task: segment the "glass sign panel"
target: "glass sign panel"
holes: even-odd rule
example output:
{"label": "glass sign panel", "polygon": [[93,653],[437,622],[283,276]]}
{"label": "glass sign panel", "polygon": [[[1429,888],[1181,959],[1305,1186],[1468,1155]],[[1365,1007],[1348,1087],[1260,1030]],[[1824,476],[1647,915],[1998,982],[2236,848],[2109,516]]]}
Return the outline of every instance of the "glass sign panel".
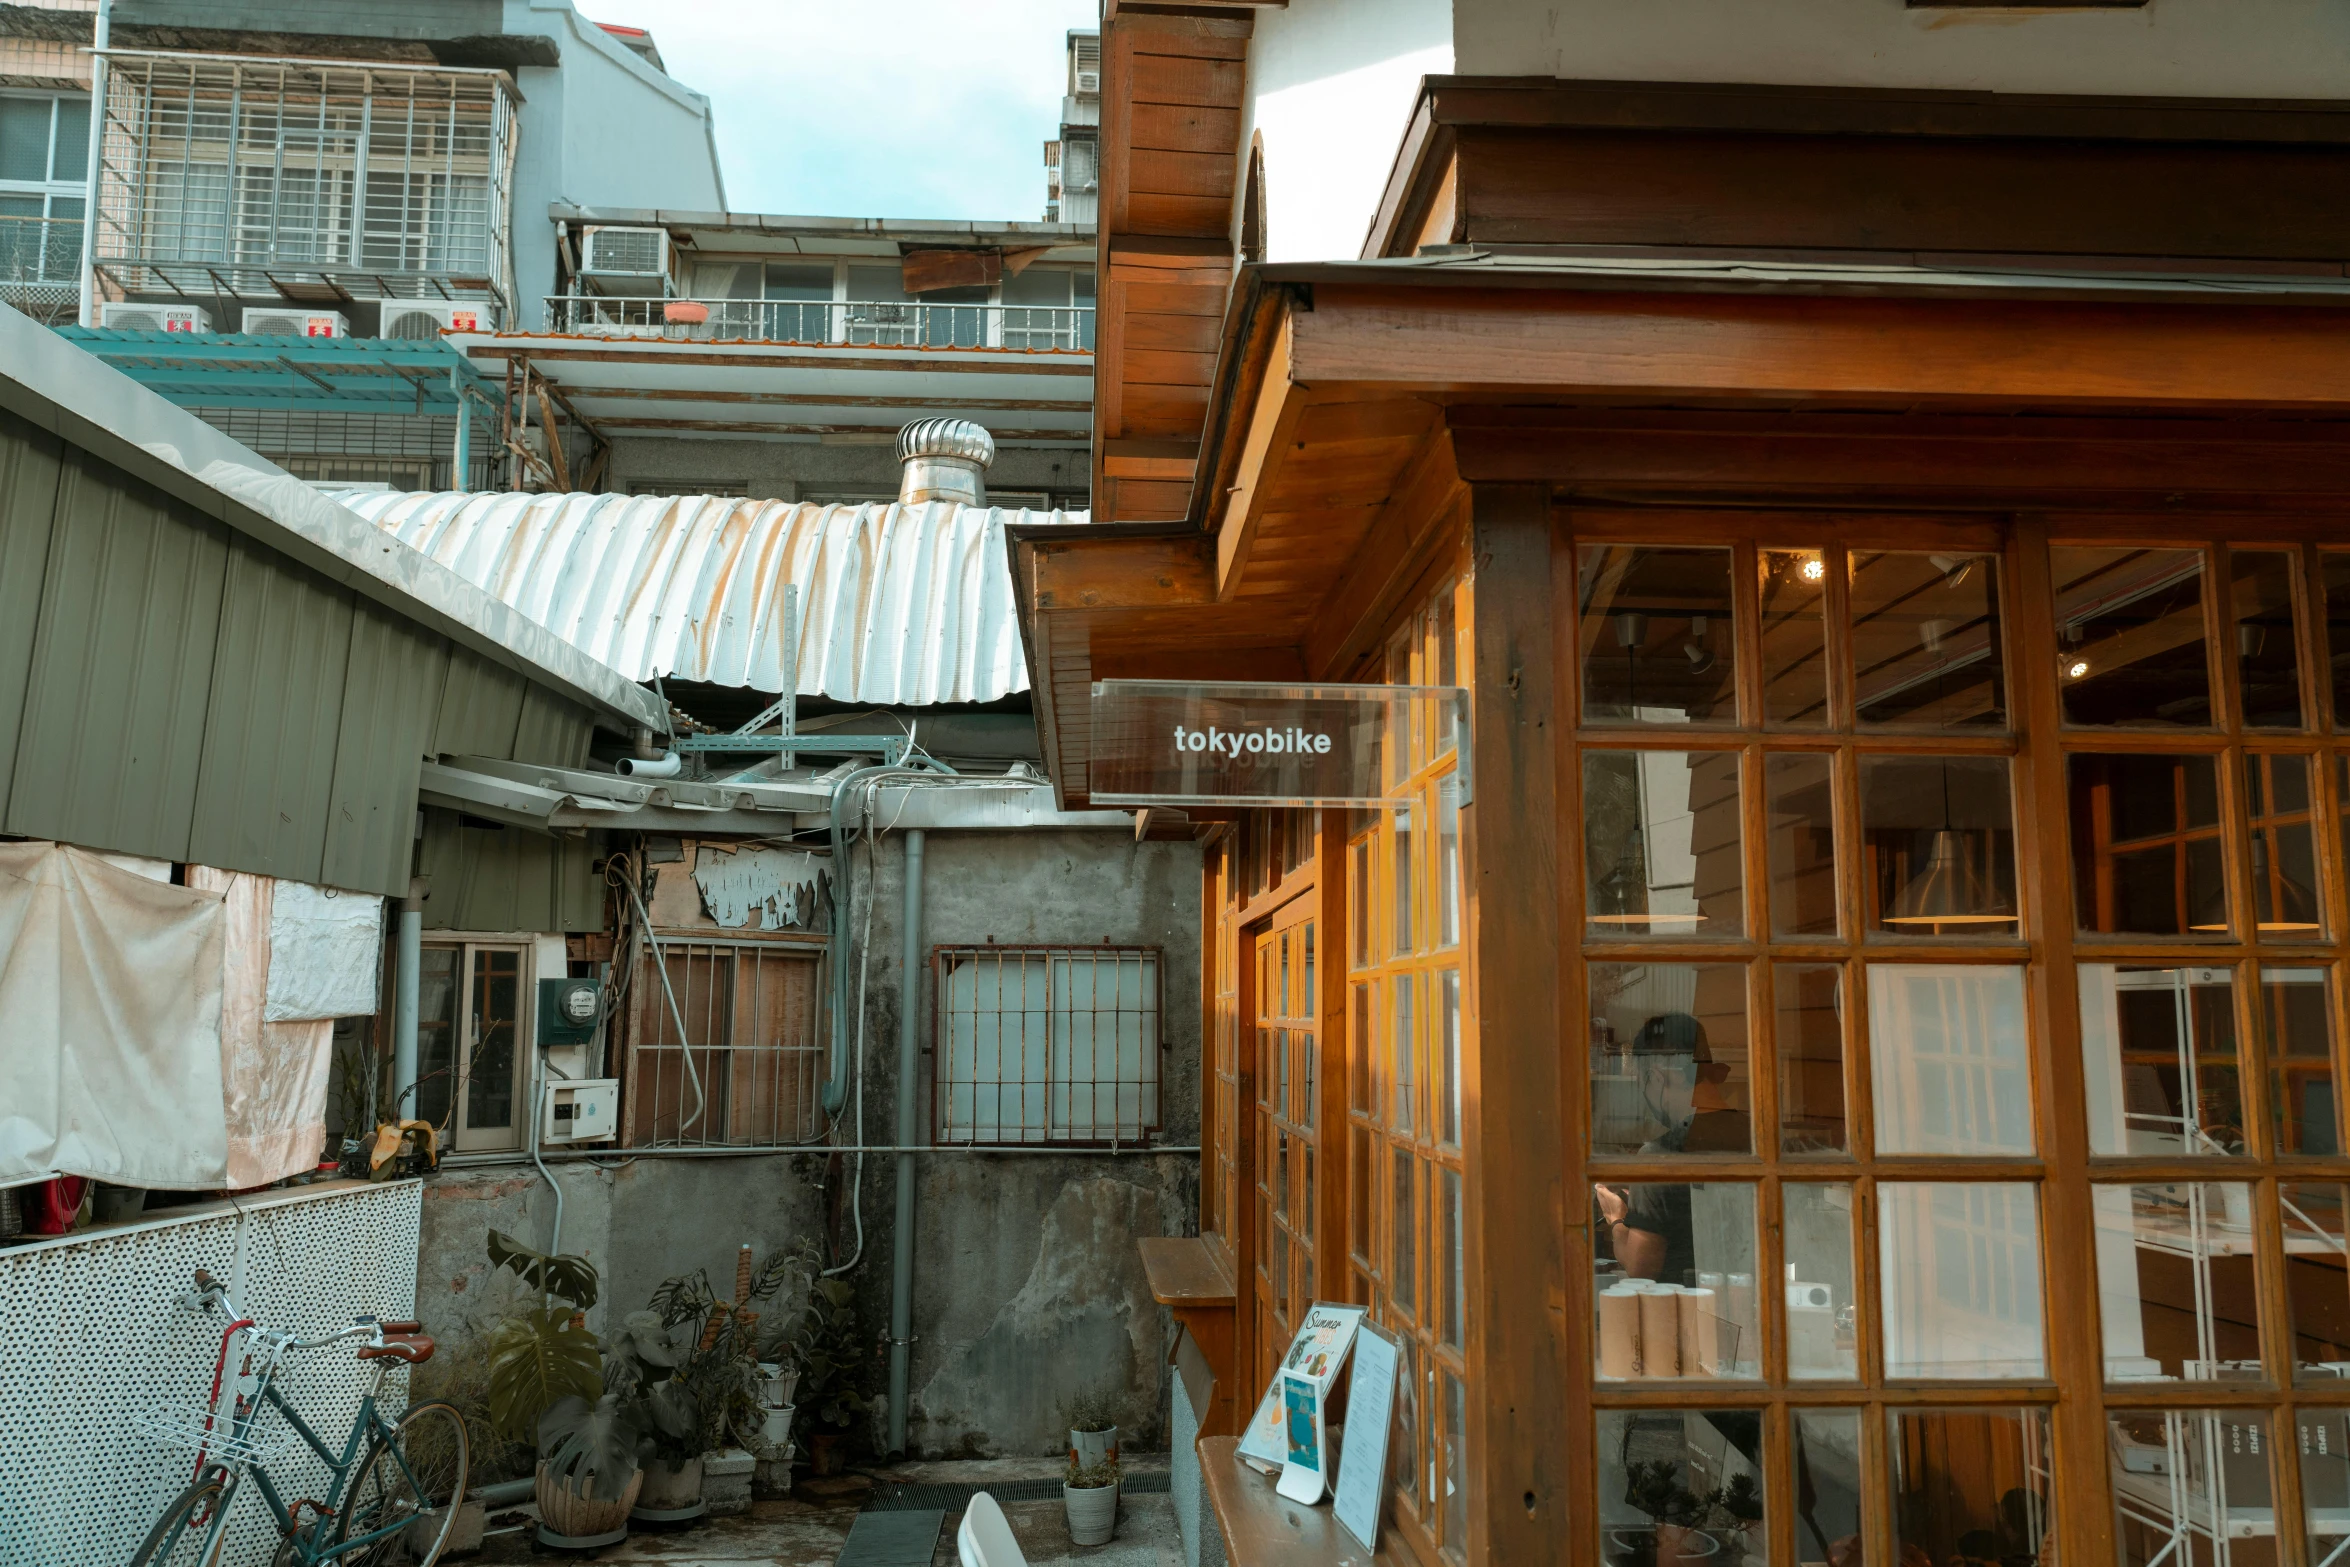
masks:
{"label": "glass sign panel", "polygon": [[1089,798],[1098,805],[1244,804],[1294,807],[1371,806],[1385,803],[1384,763],[1390,747],[1408,746],[1414,712],[1450,704],[1460,724],[1466,722],[1466,690],[1452,686],[1270,684],[1107,679],[1092,685],[1091,722],[1094,747]]}

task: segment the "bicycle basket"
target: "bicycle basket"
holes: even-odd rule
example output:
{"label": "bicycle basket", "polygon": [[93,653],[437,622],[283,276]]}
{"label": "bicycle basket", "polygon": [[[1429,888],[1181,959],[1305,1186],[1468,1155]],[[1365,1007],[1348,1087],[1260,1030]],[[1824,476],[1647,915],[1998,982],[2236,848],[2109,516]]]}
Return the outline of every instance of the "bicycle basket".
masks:
{"label": "bicycle basket", "polygon": [[163,1444],[192,1452],[201,1451],[221,1463],[251,1462],[270,1459],[294,1447],[295,1433],[281,1424],[272,1430],[233,1430],[233,1422],[202,1402],[154,1406],[131,1415],[132,1428]]}

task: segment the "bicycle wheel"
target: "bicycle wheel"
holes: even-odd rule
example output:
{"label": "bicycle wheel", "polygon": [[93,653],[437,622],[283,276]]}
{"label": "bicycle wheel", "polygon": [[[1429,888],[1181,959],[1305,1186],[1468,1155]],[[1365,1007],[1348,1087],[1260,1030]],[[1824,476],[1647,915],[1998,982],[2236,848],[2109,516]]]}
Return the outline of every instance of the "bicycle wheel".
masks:
{"label": "bicycle wheel", "polygon": [[217,1558],[207,1559],[205,1553],[212,1536],[214,1521],[225,1506],[225,1475],[219,1470],[207,1470],[165,1509],[134,1556],[130,1567],[216,1567]]}
{"label": "bicycle wheel", "polygon": [[[387,1567],[391,1563],[433,1567],[454,1528],[469,1474],[469,1445],[463,1417],[451,1404],[435,1402],[412,1406],[400,1420],[387,1440],[379,1434],[368,1451],[338,1518],[337,1542],[393,1530],[372,1544],[333,1558],[338,1567]],[[410,1527],[397,1527],[410,1520],[418,1520]]]}

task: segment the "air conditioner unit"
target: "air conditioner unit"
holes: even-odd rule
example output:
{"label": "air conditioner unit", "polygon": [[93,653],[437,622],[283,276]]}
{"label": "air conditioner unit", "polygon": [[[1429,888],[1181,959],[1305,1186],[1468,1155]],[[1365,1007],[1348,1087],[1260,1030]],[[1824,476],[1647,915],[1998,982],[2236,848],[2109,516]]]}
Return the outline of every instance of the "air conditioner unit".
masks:
{"label": "air conditioner unit", "polygon": [[670,266],[669,236],[665,229],[603,226],[584,227],[580,275],[604,280],[633,282],[655,288],[666,287]]}
{"label": "air conditioner unit", "polygon": [[1076,90],[1079,95],[1098,94],[1100,90],[1100,73],[1094,70],[1079,70],[1076,74]]}
{"label": "air conditioner unit", "polygon": [[270,307],[244,309],[242,317],[242,332],[249,335],[339,338],[350,336],[348,319],[339,312]]}
{"label": "air conditioner unit", "polygon": [[587,1079],[552,1082],[547,1089],[540,1141],[547,1144],[608,1141],[617,1136],[618,1079]]}
{"label": "air conditioner unit", "polygon": [[213,329],[209,312],[199,306],[157,305],[122,302],[109,302],[102,305],[101,325],[110,329],[157,332],[208,332]]}
{"label": "air conditioner unit", "polygon": [[482,304],[399,300],[383,300],[377,337],[384,339],[432,341],[445,331],[475,331],[488,329],[490,321],[489,309]]}

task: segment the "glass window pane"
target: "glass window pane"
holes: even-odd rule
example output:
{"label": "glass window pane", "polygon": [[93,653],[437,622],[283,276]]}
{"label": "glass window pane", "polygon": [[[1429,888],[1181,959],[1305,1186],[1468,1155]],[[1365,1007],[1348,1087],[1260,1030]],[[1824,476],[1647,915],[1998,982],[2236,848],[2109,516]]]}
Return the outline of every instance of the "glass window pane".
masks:
{"label": "glass window pane", "polygon": [[2331,1384],[2350,1377],[2350,1266],[2346,1266],[2345,1216],[2350,1189],[2333,1182],[2281,1184],[2279,1188],[2287,1292],[2292,1316],[2294,1377],[2297,1382]]}
{"label": "glass window pane", "polygon": [[57,119],[51,178],[58,181],[85,182],[88,175],[88,135],[90,119],[90,106],[87,100],[59,99],[57,103]]}
{"label": "glass window pane", "polygon": [[1847,1150],[1841,999],[1841,966],[1833,964],[1779,964],[1773,970],[1776,1052],[1779,1065],[1781,1149],[1786,1154],[1844,1154]]}
{"label": "glass window pane", "polygon": [[1372,1065],[1375,1052],[1375,1034],[1373,1029],[1375,984],[1365,983],[1352,986],[1353,1016],[1350,1061],[1350,1102],[1352,1110],[1374,1119],[1377,1114]]}
{"label": "glass window pane", "polygon": [[2324,928],[2314,827],[2311,760],[2308,756],[2253,753],[2244,758],[2250,839],[2248,856],[2256,925],[2263,938],[2287,942],[2322,939]]}
{"label": "glass window pane", "polygon": [[1419,1497],[1422,1422],[1420,1416],[1424,1354],[1419,1339],[1405,1333],[1398,1371],[1396,1402],[1396,1450],[1390,1464],[1396,1495],[1408,1506],[1415,1504]]}
{"label": "glass window pane", "polygon": [[2224,935],[2230,927],[2215,759],[2206,755],[2074,754],[2068,758],[2068,793],[2077,927],[2088,933],[2143,935]]}
{"label": "glass window pane", "polygon": [[1867,968],[1871,1071],[1877,1151],[1883,1154],[2029,1155],[2036,1149],[2026,1029],[2023,968],[2008,966],[1877,964]]}
{"label": "glass window pane", "polygon": [[1765,720],[1776,724],[1822,726],[1827,720],[1825,612],[1825,560],[1819,551],[1765,550],[1759,551],[1763,700]]}
{"label": "glass window pane", "polygon": [[1731,597],[1731,551],[1725,548],[1646,548],[1624,545],[1584,545],[1579,552],[1580,637],[1584,679],[1583,722],[1736,722]]}
{"label": "glass window pane", "polygon": [[1595,1325],[1600,1376],[1613,1379],[1750,1378],[1760,1377],[1760,1319],[1756,1294],[1756,1188],[1749,1183],[1598,1183],[1593,1188],[1600,1261]]}
{"label": "glass window pane", "polygon": [[1460,978],[1459,971],[1447,970],[1433,978],[1437,1008],[1438,1060],[1438,1136],[1443,1143],[1457,1147],[1461,1142],[1462,1084]]}
{"label": "glass window pane", "polygon": [[2320,968],[2263,966],[2259,971],[2261,1012],[2271,1066],[2271,1110],[2274,1118],[2277,1152],[2286,1155],[2333,1156],[2341,1150],[2331,1037],[2333,1029],[2328,970]]}
{"label": "glass window pane", "polygon": [[2192,550],[2059,546],[2050,550],[2059,638],[2059,686],[2065,722],[2077,725],[2208,726],[2212,721],[2207,628],[2202,599],[2203,552]]}
{"label": "glass window pane", "polygon": [[1350,1129],[1350,1183],[1349,1207],[1350,1229],[1349,1243],[1351,1254],[1369,1264],[1372,1255],[1371,1220],[1372,1202],[1372,1140],[1368,1128],[1357,1126]]}
{"label": "glass window pane", "polygon": [[[1613,1410],[1597,1413],[1599,1560],[1613,1567],[1677,1567],[1764,1561],[1767,1554],[1763,1419],[1756,1410]],[[1561,1550],[1558,1560],[1578,1559],[1580,1553]]]}
{"label": "glass window pane", "polygon": [[1861,724],[1945,727],[2005,727],[1998,563],[1994,556],[1959,553],[1855,552],[1850,559],[1855,708]]}
{"label": "glass window pane", "polygon": [[460,948],[426,945],[420,951],[418,1024],[418,1075],[412,1104],[395,1106],[394,1120],[402,1117],[428,1120],[436,1126],[448,1125],[458,1069],[458,1016],[461,972],[459,968]]}
{"label": "glass window pane", "polygon": [[2305,1523],[2311,1549],[2310,1559],[2326,1567],[2338,1567],[2350,1534],[2350,1413],[2304,1409],[2297,1412],[2298,1440]]}
{"label": "glass window pane", "polygon": [[1417,1312],[1416,1240],[1421,1219],[1418,1200],[1418,1162],[1407,1148],[1390,1149],[1392,1167],[1391,1256],[1387,1276],[1390,1299],[1397,1310],[1408,1317]]}
{"label": "glass window pane", "polygon": [[1594,939],[1658,936],[1737,937],[1744,932],[1738,753],[1588,751],[1583,754],[1586,915]]}
{"label": "glass window pane", "polygon": [[2350,726],[2350,551],[2327,550],[2320,553],[2320,578],[2324,597],[2333,691],[2333,708],[2337,724]]}
{"label": "glass window pane", "polygon": [[2036,1188],[2028,1183],[1885,1182],[1878,1184],[1879,1287],[1885,1375],[1890,1378],[1953,1379],[2038,1378],[2048,1375],[2044,1350]]}
{"label": "glass window pane", "polygon": [[2242,1100],[2231,969],[2081,964],[2078,976],[2090,1152],[2102,1155],[2237,1155],[2247,1152],[2245,1107]]}
{"label": "glass window pane", "polygon": [[1438,782],[1436,812],[1437,852],[1435,900],[1436,946],[1458,946],[1461,936],[1460,784],[1457,775],[1448,775]]}
{"label": "glass window pane", "polygon": [[48,178],[51,132],[52,100],[45,98],[0,97],[0,179],[40,182]]}
{"label": "glass window pane", "polygon": [[[1432,619],[1433,656],[1426,683],[1441,686],[1456,686],[1460,680],[1458,661],[1458,626],[1456,600],[1460,585],[1457,581],[1444,586],[1436,595]],[[1459,702],[1440,698],[1437,703],[1435,755],[1447,754],[1455,748],[1460,717]]]}
{"label": "glass window pane", "polygon": [[466,1127],[472,1131],[513,1126],[520,994],[520,954],[512,951],[477,950],[473,956],[471,1054],[466,1103]]}
{"label": "glass window pane", "polygon": [[2245,725],[2299,730],[2308,727],[2301,692],[2293,589],[2299,558],[2294,552],[2233,550],[2229,555],[2239,668],[2239,699]]}
{"label": "glass window pane", "polygon": [[1666,1153],[1751,1153],[1748,1036],[1746,1024],[1745,966],[1737,964],[1591,964],[1587,970],[1592,1021],[1592,1151],[1601,1154]]}
{"label": "glass window pane", "polygon": [[1440,1237],[1442,1278],[1442,1330],[1444,1343],[1456,1349],[1465,1346],[1465,1297],[1463,1179],[1460,1172],[1445,1167],[1438,1172],[1440,1191],[1438,1216],[1443,1230]]}
{"label": "glass window pane", "polygon": [[1353,967],[1367,967],[1375,960],[1372,949],[1371,888],[1373,838],[1365,837],[1352,844],[1348,870],[1350,886],[1349,893],[1351,956]]}
{"label": "glass window pane", "polygon": [[2117,1560],[2121,1567],[2267,1567],[2278,1562],[2268,1416],[2259,1410],[2120,1411],[2110,1416],[2112,1482],[2115,1491]]}
{"label": "glass window pane", "polygon": [[1856,1295],[1854,1281],[1853,1186],[1843,1183],[1790,1183],[1783,1187],[1785,1241],[1788,1277],[1786,1283],[1788,1377],[1794,1379],[1848,1379],[1858,1376]]}
{"label": "glass window pane", "polygon": [[2049,1414],[2044,1408],[1988,1410],[1902,1409],[1888,1410],[1896,1555],[1902,1561],[2009,1567],[2030,1567],[2054,1556],[2054,1524],[2050,1509],[2052,1450]]}
{"label": "glass window pane", "polygon": [[1797,1560],[1801,1567],[1862,1567],[1870,1558],[1864,1547],[1861,1500],[1860,1413],[1853,1410],[1798,1410],[1793,1411],[1794,1467],[1798,1503],[1796,1515]]}
{"label": "glass window pane", "polygon": [[1389,1084],[1389,1126],[1398,1133],[1409,1133],[1417,1127],[1419,1110],[1418,1040],[1416,1006],[1420,977],[1415,974],[1402,974],[1389,981],[1389,1038],[1391,1046]]}
{"label": "glass window pane", "polygon": [[1467,1408],[1464,1383],[1448,1370],[1439,1369],[1444,1426],[1442,1447],[1443,1473],[1442,1541],[1445,1549],[1456,1554],[1465,1552],[1469,1488],[1466,1470],[1468,1445],[1466,1438]]}
{"label": "glass window pane", "polygon": [[1768,816],[1769,908],[1773,936],[1834,935],[1839,931],[1838,893],[1834,846],[1831,774],[1832,758],[1824,753],[1771,753],[1764,758]]}
{"label": "glass window pane", "polygon": [[1869,922],[1872,932],[1898,936],[2012,938],[2018,931],[2013,820],[2008,762],[1996,757],[1863,756],[1859,769]]}
{"label": "glass window pane", "polygon": [[2092,1189],[2106,1378],[2109,1382],[2255,1380],[2262,1378],[2254,1253],[2252,1187],[2243,1182],[2099,1185]]}
{"label": "glass window pane", "polygon": [[1390,867],[1393,914],[1391,955],[1407,955],[1417,950],[1415,908],[1419,869],[1416,860],[1416,809],[1407,804],[1393,814],[1392,851]]}

